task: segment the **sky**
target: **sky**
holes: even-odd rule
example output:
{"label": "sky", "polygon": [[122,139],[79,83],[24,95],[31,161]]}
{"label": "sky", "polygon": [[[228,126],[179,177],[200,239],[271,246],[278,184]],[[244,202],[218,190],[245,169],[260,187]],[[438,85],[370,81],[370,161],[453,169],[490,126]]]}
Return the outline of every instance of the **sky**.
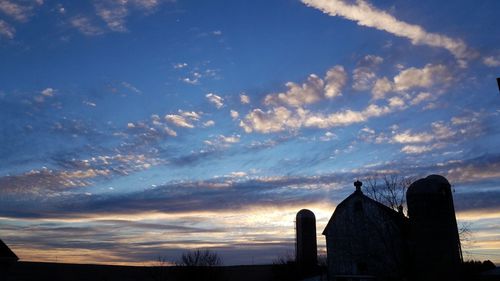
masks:
{"label": "sky", "polygon": [[458,223],[471,230],[463,242],[464,259],[500,261],[500,93],[495,78],[500,76],[500,34],[498,30],[499,1],[359,0],[192,1],[188,0],[97,0],[80,1],[24,0],[0,0],[0,237],[24,261],[40,261],[138,265],[153,264],[160,257],[174,263],[185,250],[202,248],[217,251],[226,265],[269,263],[281,256],[294,255],[294,214],[306,207],[316,214],[319,252],[325,254],[325,241],[321,233],[337,204],[354,191],[353,180],[395,175],[418,178],[440,173],[452,183]]}

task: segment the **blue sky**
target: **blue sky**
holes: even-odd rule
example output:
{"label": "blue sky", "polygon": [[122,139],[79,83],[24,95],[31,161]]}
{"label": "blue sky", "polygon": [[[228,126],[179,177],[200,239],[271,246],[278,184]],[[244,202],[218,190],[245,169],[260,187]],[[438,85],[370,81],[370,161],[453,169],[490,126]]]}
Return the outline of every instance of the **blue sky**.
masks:
{"label": "blue sky", "polygon": [[[459,222],[470,226],[472,234],[464,245],[465,257],[500,262],[500,165],[499,134],[500,94],[495,80],[500,74],[500,36],[497,30],[499,1],[352,1],[330,0],[276,1],[168,1],[156,0],[32,1],[0,0],[0,236],[24,260],[147,265],[162,256],[173,263],[185,249],[208,248],[220,252],[226,264],[265,263],[294,251],[294,213],[305,207],[316,213],[320,234],[336,205],[353,190],[352,180],[387,175],[423,177],[429,174],[443,174],[452,183]],[[320,252],[324,252],[324,238],[318,235]]]}

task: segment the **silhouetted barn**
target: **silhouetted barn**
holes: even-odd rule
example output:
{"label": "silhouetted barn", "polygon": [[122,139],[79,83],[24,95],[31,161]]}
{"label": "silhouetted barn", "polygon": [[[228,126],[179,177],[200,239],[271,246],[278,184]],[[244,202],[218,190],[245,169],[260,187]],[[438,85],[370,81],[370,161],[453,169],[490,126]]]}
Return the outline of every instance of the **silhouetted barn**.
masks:
{"label": "silhouetted barn", "polygon": [[339,204],[336,208],[323,233],[326,237],[328,274],[331,280],[352,280],[349,278],[358,278],[369,279],[377,277],[385,280],[399,278],[403,275],[402,271],[406,266],[406,243],[408,220],[404,215],[364,195],[361,190],[361,182],[355,182],[356,191]]}
{"label": "silhouetted barn", "polygon": [[357,180],[354,184],[357,189],[337,206],[323,233],[326,238],[328,275],[330,280],[413,280],[417,281],[432,280],[457,280],[457,274],[461,260],[461,253],[450,185],[444,177],[435,174],[413,183],[408,190],[407,195],[409,218],[405,217],[402,211],[398,212],[364,195],[361,189],[362,183]]}
{"label": "silhouetted barn", "polygon": [[297,213],[296,218],[296,261],[299,266],[305,268],[312,268],[317,265],[317,250],[316,227],[316,222],[314,213],[311,211],[306,209],[302,209]]}

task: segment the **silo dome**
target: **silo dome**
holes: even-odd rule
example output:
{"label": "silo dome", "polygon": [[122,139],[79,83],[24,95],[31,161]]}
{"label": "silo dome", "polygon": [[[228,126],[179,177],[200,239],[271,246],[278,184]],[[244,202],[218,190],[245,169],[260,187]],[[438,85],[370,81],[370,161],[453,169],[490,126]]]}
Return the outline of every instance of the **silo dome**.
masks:
{"label": "silo dome", "polygon": [[299,218],[311,218],[315,219],[315,216],[313,212],[307,209],[303,209],[299,211],[296,216],[296,219],[299,220]]}
{"label": "silo dome", "polygon": [[447,179],[440,175],[430,175],[425,178],[420,179],[411,184],[407,191],[407,196],[410,197],[415,195],[432,194],[449,194],[451,191],[451,186]]}

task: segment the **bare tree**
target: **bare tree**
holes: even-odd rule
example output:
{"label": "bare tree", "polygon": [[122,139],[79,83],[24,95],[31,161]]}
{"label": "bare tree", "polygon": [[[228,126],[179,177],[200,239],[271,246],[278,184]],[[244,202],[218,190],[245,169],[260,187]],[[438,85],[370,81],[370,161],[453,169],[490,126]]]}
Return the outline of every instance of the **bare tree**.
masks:
{"label": "bare tree", "polygon": [[205,267],[218,266],[222,265],[222,261],[217,253],[209,250],[201,250],[197,249],[197,250],[185,252],[181,257],[181,260],[177,264],[180,266],[190,266]]}
{"label": "bare tree", "polygon": [[280,255],[276,257],[273,261],[273,265],[277,265],[294,264],[295,262],[295,256],[291,252],[287,252],[283,255]]}
{"label": "bare tree", "polygon": [[398,175],[385,175],[382,177],[374,176],[367,178],[367,183],[364,189],[365,193],[370,197],[375,200],[397,211],[399,210],[400,206],[406,209],[406,192],[408,188],[415,179],[415,177],[405,177]]}

